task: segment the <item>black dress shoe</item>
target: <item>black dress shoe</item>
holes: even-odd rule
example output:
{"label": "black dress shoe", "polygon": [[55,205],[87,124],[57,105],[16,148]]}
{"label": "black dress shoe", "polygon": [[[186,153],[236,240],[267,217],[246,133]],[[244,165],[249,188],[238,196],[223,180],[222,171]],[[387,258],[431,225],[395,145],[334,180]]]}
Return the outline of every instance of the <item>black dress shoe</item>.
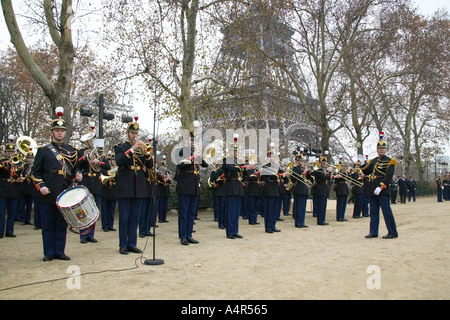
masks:
{"label": "black dress shoe", "polygon": [[15,234],[11,233],[6,233],[5,235],[6,237],[10,237],[14,238],[17,236]]}
{"label": "black dress shoe", "polygon": [[366,238],[376,238],[379,236],[370,233],[369,234],[364,237]]}
{"label": "black dress shoe", "polygon": [[185,238],[181,238],[183,239],[180,239],[180,243],[183,245],[189,245],[189,241]]}
{"label": "black dress shoe", "polygon": [[111,228],[108,230],[112,231],[116,231],[116,229],[115,228]]}
{"label": "black dress shoe", "polygon": [[125,247],[121,247],[119,250],[120,254],[124,254],[124,255],[129,253],[127,248]]}
{"label": "black dress shoe", "polygon": [[127,247],[127,248],[129,252],[138,253],[142,253],[142,250],[138,249],[140,248],[134,247]]}
{"label": "black dress shoe", "polygon": [[89,241],[86,239],[82,239],[81,238],[80,243],[85,244]]}
{"label": "black dress shoe", "polygon": [[274,227],[273,232],[281,232],[281,230],[276,228],[275,228]]}
{"label": "black dress shoe", "polygon": [[228,235],[227,238],[230,239],[235,239],[237,238],[233,235]]}
{"label": "black dress shoe", "polygon": [[198,241],[193,238],[188,238],[187,241],[190,243],[197,244],[200,242]]}
{"label": "black dress shoe", "polygon": [[236,238],[241,239],[244,237],[238,234],[235,234],[234,237]]}
{"label": "black dress shoe", "polygon": [[87,238],[87,241],[93,243],[97,243],[98,241],[94,238]]}
{"label": "black dress shoe", "polygon": [[61,255],[55,255],[54,258],[60,260],[66,260],[66,261],[70,260],[70,256],[69,258],[68,256],[64,254],[59,254]]}
{"label": "black dress shoe", "polygon": [[329,223],[325,222],[321,222],[316,224],[324,226],[326,225],[329,225]]}
{"label": "black dress shoe", "polygon": [[391,239],[396,238],[399,236],[397,235],[388,234],[382,237],[384,239]]}
{"label": "black dress shoe", "polygon": [[43,259],[43,261],[52,261],[54,257],[52,256],[44,256]]}

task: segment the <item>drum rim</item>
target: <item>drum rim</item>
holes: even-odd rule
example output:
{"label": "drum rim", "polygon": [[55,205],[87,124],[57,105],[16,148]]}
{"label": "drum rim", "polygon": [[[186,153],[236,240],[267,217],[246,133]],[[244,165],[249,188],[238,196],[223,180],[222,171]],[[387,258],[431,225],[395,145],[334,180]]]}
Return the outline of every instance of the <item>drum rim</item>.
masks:
{"label": "drum rim", "polygon": [[[88,197],[90,192],[89,191],[85,186],[79,185],[78,186],[74,186],[67,189],[61,192],[58,196],[56,200],[56,204],[59,208],[66,209],[76,207],[85,202]],[[81,188],[86,190],[87,193],[85,197],[79,202],[74,205],[70,206],[62,206],[58,203],[61,197],[69,191],[77,188]]]}

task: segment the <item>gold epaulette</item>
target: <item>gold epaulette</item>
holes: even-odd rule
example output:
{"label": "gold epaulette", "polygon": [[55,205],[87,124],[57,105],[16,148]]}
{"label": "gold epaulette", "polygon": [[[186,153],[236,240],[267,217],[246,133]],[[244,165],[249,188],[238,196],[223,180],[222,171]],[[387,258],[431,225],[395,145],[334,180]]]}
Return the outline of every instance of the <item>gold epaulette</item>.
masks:
{"label": "gold epaulette", "polygon": [[396,159],[392,158],[391,157],[390,164],[391,165],[392,165],[396,166],[398,163],[398,161]]}

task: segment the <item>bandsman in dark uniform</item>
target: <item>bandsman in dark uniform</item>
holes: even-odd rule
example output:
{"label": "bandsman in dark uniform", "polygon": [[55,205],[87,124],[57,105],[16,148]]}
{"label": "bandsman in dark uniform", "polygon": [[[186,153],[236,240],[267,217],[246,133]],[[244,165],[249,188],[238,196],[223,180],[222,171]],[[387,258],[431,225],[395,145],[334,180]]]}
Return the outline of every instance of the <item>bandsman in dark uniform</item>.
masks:
{"label": "bandsman in dark uniform", "polygon": [[389,183],[392,179],[397,161],[394,159],[387,156],[386,157],[387,145],[383,139],[384,133],[380,132],[380,139],[377,144],[377,149],[378,157],[375,158],[368,161],[368,163],[363,166],[362,170],[369,180],[368,189],[370,200],[370,232],[365,238],[374,238],[378,237],[379,219],[379,212],[381,207],[388,232],[389,233],[382,238],[388,239],[397,238],[398,234],[395,221],[392,210],[390,206],[390,192]]}
{"label": "bandsman in dark uniform", "polygon": [[241,211],[242,201],[244,194],[244,183],[243,179],[245,167],[242,163],[238,163],[239,161],[237,153],[237,135],[234,138],[234,144],[229,149],[229,155],[224,160],[222,165],[225,175],[226,219],[226,236],[230,239],[239,239],[244,238],[239,233],[239,218]]}
{"label": "bandsman in dark uniform", "polygon": [[20,186],[20,196],[18,202],[17,214],[22,225],[31,225],[31,216],[34,199],[35,190],[33,182],[31,178],[31,171],[33,164],[34,159],[34,155],[31,151],[26,155],[25,162],[23,165],[22,176],[23,182]]}
{"label": "bandsman in dark uniform", "polygon": [[50,261],[54,259],[67,260],[71,260],[65,253],[67,227],[67,223],[56,204],[56,200],[59,194],[70,187],[74,179],[78,182],[82,180],[82,174],[77,171],[77,150],[73,147],[63,142],[66,134],[66,129],[65,122],[62,118],[64,108],[58,107],[55,110],[59,118],[52,121],[50,134],[52,138],[51,143],[38,149],[32,169],[32,179],[39,194],[44,257],[43,261]]}
{"label": "bandsman in dark uniform", "polygon": [[304,164],[303,150],[295,156],[295,165],[292,169],[293,172],[290,176],[291,181],[293,184],[292,189],[294,199],[293,208],[294,223],[296,228],[309,228],[305,224],[306,206],[311,184],[311,172]]}
{"label": "bandsman in dark uniform", "polygon": [[278,169],[279,161],[273,150],[269,150],[267,154],[268,162],[261,167],[261,175],[262,185],[261,189],[262,201],[262,213],[264,218],[265,232],[270,233],[279,232],[282,231],[276,228],[276,223],[279,212],[279,201],[280,195],[279,182],[280,178],[278,174]]}
{"label": "bandsman in dark uniform", "polygon": [[5,145],[4,158],[0,160],[0,238],[7,237],[17,237],[14,233],[14,224],[16,216],[18,201],[20,194],[20,189],[23,179],[21,176],[23,169],[23,164],[20,160],[20,157],[15,152],[15,145],[10,137],[11,141]]}
{"label": "bandsman in dark uniform", "polygon": [[281,212],[282,211],[283,212],[283,216],[289,216],[291,197],[291,191],[286,189],[286,187],[289,183],[290,180],[289,175],[281,165],[280,166],[278,171],[279,179],[279,186],[280,192],[279,203],[278,205],[280,210],[279,211],[278,215],[277,220],[282,221],[284,220],[280,218]]}
{"label": "bandsman in dark uniform", "polygon": [[261,182],[261,178],[260,173],[255,167],[254,161],[250,161],[249,165],[245,171],[245,184],[247,199],[248,221],[250,225],[256,225],[260,223],[257,220],[258,213],[259,207],[259,203],[261,196],[261,187],[260,189]]}
{"label": "bandsman in dark uniform", "polygon": [[[80,184],[86,187],[92,195],[98,208],[100,208],[101,202],[102,185],[100,177],[102,169],[106,171],[110,169],[110,165],[102,151],[95,147],[94,146],[93,140],[95,136],[94,127],[92,126],[90,131],[86,134],[92,138],[84,142],[86,146],[85,148],[78,150],[78,167],[83,175],[83,179]],[[84,244],[88,242],[96,243],[97,241],[94,236],[96,222],[86,229],[80,230],[80,242]]]}
{"label": "bandsman in dark uniform", "polygon": [[361,218],[361,215],[363,211],[364,195],[364,175],[361,170],[360,167],[360,161],[356,161],[354,165],[351,176],[354,181],[359,181],[363,184],[362,185],[354,184],[352,182],[352,191],[354,195],[354,200],[355,198],[353,212],[352,218]]}
{"label": "bandsman in dark uniform", "polygon": [[102,179],[101,209],[102,215],[102,219],[101,219],[103,231],[107,232],[112,231],[117,231],[114,227],[114,215],[117,202],[116,189],[116,175],[118,168],[115,161],[115,157],[114,153],[108,154],[108,159],[111,169],[107,170],[103,168],[101,169]]}
{"label": "bandsman in dark uniform", "polygon": [[343,176],[348,174],[346,172],[342,172],[342,168],[343,162],[341,157],[338,163],[339,170],[334,173],[334,187],[336,195],[336,220],[340,222],[347,221],[345,218],[345,213],[349,191],[348,189],[347,180]]}
{"label": "bandsman in dark uniform", "polygon": [[210,174],[210,183],[213,194],[214,206],[214,218],[218,225],[219,229],[226,229],[226,214],[225,207],[226,209],[225,187],[224,188],[225,182],[225,174],[221,163],[215,165],[216,170],[212,170]]}
{"label": "bandsman in dark uniform", "polygon": [[178,230],[180,242],[183,245],[196,244],[200,242],[192,237],[194,221],[197,215],[199,197],[200,193],[200,166],[205,167],[209,165],[202,159],[201,164],[195,163],[195,159],[201,155],[194,152],[194,138],[193,131],[190,131],[189,134],[191,141],[190,145],[175,151],[182,160],[176,165],[176,172],[174,180],[177,181],[176,192],[178,195],[179,202],[178,225]]}
{"label": "bandsman in dark uniform", "polygon": [[447,173],[444,177],[443,182],[443,199],[446,201],[450,200],[450,174]]}
{"label": "bandsman in dark uniform", "polygon": [[317,198],[316,202],[317,204],[317,225],[329,225],[326,221],[326,214],[327,202],[329,195],[330,188],[328,182],[331,178],[331,174],[327,171],[326,167],[327,155],[320,157],[317,170],[314,170],[312,174],[315,180],[315,182],[312,188],[314,193]]}
{"label": "bandsman in dark uniform", "polygon": [[412,201],[411,200],[411,198],[413,198],[413,202],[417,201],[416,200],[416,194],[417,184],[413,177],[411,176],[410,175],[408,182],[407,180],[408,192],[408,202]]}
{"label": "bandsman in dark uniform", "polygon": [[127,141],[114,147],[114,152],[118,169],[116,176],[116,193],[118,201],[119,213],[119,251],[122,255],[130,252],[137,253],[143,253],[137,246],[137,235],[139,216],[141,210],[142,202],[148,198],[148,185],[145,170],[153,166],[153,160],[151,154],[147,154],[143,148],[145,148],[145,143],[137,138],[139,131],[139,125],[137,122],[138,117],[135,115],[135,121],[128,124],[126,131]]}
{"label": "bandsman in dark uniform", "polygon": [[158,214],[158,223],[167,223],[167,216],[168,206],[170,194],[170,187],[172,183],[172,177],[167,167],[166,157],[164,156],[159,169],[158,180],[157,179],[158,195],[157,199],[158,205],[157,204]]}
{"label": "bandsman in dark uniform", "polygon": [[406,198],[408,191],[408,187],[407,180],[404,174],[398,179],[399,192],[401,204],[406,204]]}

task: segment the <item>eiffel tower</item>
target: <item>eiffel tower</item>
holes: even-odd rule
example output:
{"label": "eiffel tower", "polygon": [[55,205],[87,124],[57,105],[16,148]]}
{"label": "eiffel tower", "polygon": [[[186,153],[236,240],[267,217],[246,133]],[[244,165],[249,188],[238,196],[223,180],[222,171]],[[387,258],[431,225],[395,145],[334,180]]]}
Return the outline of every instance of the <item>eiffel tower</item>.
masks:
{"label": "eiffel tower", "polygon": [[[291,46],[293,31],[284,24],[273,13],[254,4],[248,13],[243,14],[221,30],[223,37],[221,48],[216,60],[214,78],[221,80],[224,88],[232,88],[226,96],[220,100],[208,101],[199,97],[197,105],[196,119],[201,121],[204,131],[210,128],[221,129],[254,129],[279,130],[280,152],[282,157],[292,158],[294,152],[303,147],[306,154],[319,155],[321,151],[319,131],[313,123],[306,118],[304,108],[296,94],[292,83],[288,77],[272,64],[273,62],[251,46],[241,35],[245,32],[251,32],[258,35],[255,41],[263,52],[269,52],[288,65],[304,88],[307,88],[305,80],[300,69],[294,61]],[[309,95],[309,104],[317,106],[317,102]],[[342,152],[342,148],[336,143],[338,149],[332,152]]]}

